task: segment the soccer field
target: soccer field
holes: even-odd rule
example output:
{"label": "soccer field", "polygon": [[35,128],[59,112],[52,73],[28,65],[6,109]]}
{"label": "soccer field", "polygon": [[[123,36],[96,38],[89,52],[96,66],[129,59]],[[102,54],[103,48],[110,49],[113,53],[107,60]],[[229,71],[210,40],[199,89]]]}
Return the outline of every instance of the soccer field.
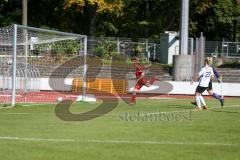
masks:
{"label": "soccer field", "polygon": [[[190,159],[218,159],[235,160],[240,159],[240,100],[236,98],[227,98],[225,106],[221,108],[217,100],[207,99],[209,110],[191,111],[194,107],[189,103],[192,99],[177,99],[139,100],[136,106],[130,106],[121,100],[117,107],[112,111],[98,118],[87,121],[77,121],[73,122],[60,120],[55,114],[55,104],[26,104],[18,105],[13,108],[0,108],[0,156],[2,160],[21,160],[25,159],[44,160],[50,159],[63,160],[79,159],[90,160],[98,159],[108,160],[117,159],[121,160],[126,159],[147,159],[151,160],[158,159],[170,160],[175,159],[181,159],[185,160]],[[93,109],[99,106],[100,102],[95,103],[77,103],[72,106],[71,111],[75,113],[85,112]]]}

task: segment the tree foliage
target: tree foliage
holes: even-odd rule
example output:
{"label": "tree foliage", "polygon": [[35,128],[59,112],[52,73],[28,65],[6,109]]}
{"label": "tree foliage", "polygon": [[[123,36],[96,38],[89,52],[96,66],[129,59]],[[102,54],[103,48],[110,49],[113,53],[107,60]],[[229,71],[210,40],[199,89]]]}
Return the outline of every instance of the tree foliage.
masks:
{"label": "tree foliage", "polygon": [[117,32],[117,28],[114,23],[114,19],[121,15],[121,11],[123,6],[123,2],[120,0],[113,0],[109,1],[103,0],[65,0],[64,7],[65,11],[69,11],[77,13],[80,15],[79,19],[83,18],[85,23],[87,23],[89,30],[87,31],[89,35],[94,36],[97,34],[96,31],[101,34],[104,34],[104,32],[111,34],[113,33],[113,34]]}
{"label": "tree foliage", "polygon": [[[42,0],[28,0],[28,24],[31,26],[52,28],[70,32],[85,34],[92,36],[114,36],[138,38],[140,37],[159,38],[160,34],[165,31],[179,31],[181,0],[98,0],[60,0],[56,1]],[[193,37],[199,36],[200,32],[204,33],[208,40],[222,40],[223,38],[231,40],[240,40],[240,5],[237,5],[237,0],[190,0],[189,27],[189,35]],[[21,24],[21,0],[0,0],[0,26],[5,26],[14,23]]]}
{"label": "tree foliage", "polygon": [[115,13],[120,10],[121,10],[123,4],[122,1],[118,0],[107,1],[105,0],[66,0],[65,3],[65,8],[68,8],[74,5],[78,6],[80,9],[81,10],[85,9],[83,8],[89,5],[94,6],[96,10],[96,12],[100,14],[109,12],[111,13]]}
{"label": "tree foliage", "polygon": [[[196,1],[196,0],[192,2],[192,8],[196,9],[191,11],[192,14],[190,20],[190,34],[194,36],[195,36],[201,32],[205,33],[205,35],[207,39],[216,40],[221,40],[224,38],[226,38],[230,40],[234,40],[233,36],[237,36],[234,30],[238,26],[234,26],[236,22],[236,19],[240,18],[240,6],[236,4],[236,0],[202,0]],[[238,40],[240,38],[238,34]],[[240,32],[240,30],[237,31]]]}

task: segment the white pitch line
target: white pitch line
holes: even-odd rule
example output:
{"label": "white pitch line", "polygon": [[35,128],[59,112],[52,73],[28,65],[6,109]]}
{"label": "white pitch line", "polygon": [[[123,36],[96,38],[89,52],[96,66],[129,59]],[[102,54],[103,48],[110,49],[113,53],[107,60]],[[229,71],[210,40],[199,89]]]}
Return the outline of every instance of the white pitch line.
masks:
{"label": "white pitch line", "polygon": [[113,144],[135,144],[142,145],[140,144],[157,145],[195,145],[214,146],[239,146],[239,144],[233,143],[227,143],[209,142],[190,142],[164,141],[140,141],[122,140],[93,140],[95,139],[90,140],[86,140],[70,139],[59,139],[43,138],[39,138],[21,137],[12,137],[8,136],[6,137],[0,137],[0,140],[19,141],[30,141],[55,142],[60,142],[79,143],[94,143]]}
{"label": "white pitch line", "polygon": [[[169,111],[165,112],[161,111],[157,112],[139,112],[140,114],[140,116],[147,115],[161,114],[174,113],[186,113],[190,111],[191,110],[191,112],[198,112],[200,111],[196,111],[191,109],[185,109],[186,110],[173,111]],[[35,114],[42,115],[49,115],[49,113],[29,113],[25,112],[19,113],[21,112],[17,112],[13,113],[0,113],[0,115],[31,115]],[[240,107],[240,105],[229,105],[231,106],[218,107],[214,107],[208,108],[208,110],[217,109],[235,108],[236,108]],[[84,114],[87,115],[91,116],[95,115],[96,116],[101,115],[105,117],[106,116],[118,116],[124,113],[125,113],[127,112],[122,112],[118,114],[103,114],[105,115],[99,114]],[[129,112],[129,114],[134,114],[137,112]],[[1,109],[7,108],[6,109],[8,108],[6,107],[2,107],[4,108],[0,108]],[[13,108],[15,107],[10,107]]]}
{"label": "white pitch line", "polygon": [[[55,104],[46,103],[45,105],[44,103],[42,104],[32,103],[34,104],[19,104],[19,105],[24,107],[25,106],[38,106],[47,105],[51,105],[51,106]],[[5,109],[16,108],[12,106],[8,106],[6,107],[0,107],[0,109]]]}
{"label": "white pitch line", "polygon": [[221,109],[229,108],[233,108],[238,107],[236,108],[240,107],[240,105],[230,105],[230,106],[216,107],[212,107],[207,109],[216,109],[223,108]]}
{"label": "white pitch line", "polygon": [[[147,114],[152,114],[167,113],[180,113],[189,112],[191,110],[193,112],[198,112],[200,111],[196,111],[191,109],[187,109],[185,110],[173,111],[163,112],[158,111],[160,112],[146,113]],[[212,107],[207,109],[206,112],[208,110],[217,109],[221,109],[232,108],[236,108],[240,107],[240,105],[229,105],[231,106],[217,107]]]}
{"label": "white pitch line", "polygon": [[33,113],[31,113],[0,113],[0,115],[29,115]]}
{"label": "white pitch line", "polygon": [[54,104],[55,103],[49,104],[51,103],[40,103],[42,104],[38,103],[40,104],[34,103],[30,104],[19,104],[22,106],[36,106],[49,105],[53,106]]}
{"label": "white pitch line", "polygon": [[13,108],[15,107],[9,106],[5,107],[0,107],[0,109],[8,109]]}

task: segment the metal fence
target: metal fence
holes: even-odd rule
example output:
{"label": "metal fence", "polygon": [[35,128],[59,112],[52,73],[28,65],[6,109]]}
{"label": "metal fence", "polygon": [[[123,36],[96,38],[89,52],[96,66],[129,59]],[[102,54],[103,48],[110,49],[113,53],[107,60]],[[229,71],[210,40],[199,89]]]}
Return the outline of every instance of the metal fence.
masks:
{"label": "metal fence", "polygon": [[[160,61],[160,54],[165,54],[160,52],[160,39],[136,39],[134,40],[130,38],[112,37],[88,37],[88,47],[87,45],[88,54],[98,56],[102,58],[110,59],[112,55],[126,55],[130,57],[133,56],[139,56],[143,59],[147,61]],[[240,57],[240,42],[228,42],[214,41],[210,41],[204,40],[205,48],[204,50],[205,56],[220,57],[224,57],[231,58]],[[189,38],[188,44],[188,53],[192,55],[196,51],[197,43],[197,38]]]}
{"label": "metal fence", "polygon": [[[219,57],[234,58],[240,58],[240,42],[230,42],[212,41],[205,41],[205,56]],[[196,39],[190,38],[189,41],[189,46],[188,53],[190,54],[194,52],[195,52],[196,48]]]}
{"label": "metal fence", "polygon": [[240,58],[240,42],[228,42],[212,41],[206,41],[205,44],[205,54],[208,56],[218,57],[235,58]]}
{"label": "metal fence", "polygon": [[141,56],[143,60],[150,61],[157,61],[159,60],[160,48],[160,44],[159,40],[145,39],[139,39],[133,40],[129,38],[109,37],[88,37],[88,44],[87,48],[89,56],[90,55],[94,55],[103,58],[109,59],[114,55],[126,55],[130,57],[133,56]]}
{"label": "metal fence", "polygon": [[221,52],[222,50],[221,54],[222,52],[221,56],[230,57],[234,57],[232,58],[239,57],[240,57],[240,42],[222,42],[222,45]]}

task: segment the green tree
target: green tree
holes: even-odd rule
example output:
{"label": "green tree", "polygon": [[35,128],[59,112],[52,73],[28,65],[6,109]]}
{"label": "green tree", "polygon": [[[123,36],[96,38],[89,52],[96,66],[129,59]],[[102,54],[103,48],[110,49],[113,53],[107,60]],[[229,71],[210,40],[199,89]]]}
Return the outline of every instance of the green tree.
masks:
{"label": "green tree", "polygon": [[16,0],[0,0],[0,27],[2,26],[6,26],[11,24],[14,23],[20,23],[21,21],[21,2],[19,2]]}
{"label": "green tree", "polygon": [[240,16],[240,10],[239,5],[237,5],[235,0],[194,0],[196,1],[192,1],[191,7],[196,9],[195,10],[191,10],[190,31],[190,35],[195,36],[197,36],[200,32],[204,32],[204,34],[207,38],[209,40],[221,40],[224,38],[226,38],[230,40],[233,40],[234,34],[234,24],[236,20],[236,18]]}
{"label": "green tree", "polygon": [[125,0],[124,3],[123,15],[120,20],[118,26],[120,26],[120,33],[118,34],[123,35],[129,37],[144,37],[159,38],[160,33],[166,30],[178,30],[179,26],[180,3],[180,1],[158,0]]}
{"label": "green tree", "polygon": [[[28,5],[28,25],[38,27],[53,28],[59,30],[89,35],[92,36],[113,36],[137,38],[143,37],[154,38],[159,38],[160,34],[165,31],[179,31],[179,26],[180,16],[181,0],[175,1],[177,0],[60,0],[56,1],[44,0],[29,0]],[[236,0],[190,0],[190,8],[189,35],[193,37],[199,36],[200,31],[204,33],[208,40],[221,40],[224,38],[235,41],[236,40],[240,40],[240,5],[237,5]],[[22,5],[21,0],[0,0],[0,26],[5,26],[14,23],[21,24],[21,11]]]}
{"label": "green tree", "polygon": [[[64,7],[64,9],[68,12],[73,12],[76,14],[76,18],[79,18],[79,20],[83,20],[81,24],[79,25],[85,25],[86,29],[89,29],[87,33],[91,36],[95,36],[95,35],[108,33],[109,34],[113,33],[114,34],[118,31],[116,26],[114,24],[114,19],[119,16],[120,16],[122,7],[122,1],[120,0],[107,0],[109,1],[103,0],[65,0]],[[96,31],[98,32],[97,34]]]}

